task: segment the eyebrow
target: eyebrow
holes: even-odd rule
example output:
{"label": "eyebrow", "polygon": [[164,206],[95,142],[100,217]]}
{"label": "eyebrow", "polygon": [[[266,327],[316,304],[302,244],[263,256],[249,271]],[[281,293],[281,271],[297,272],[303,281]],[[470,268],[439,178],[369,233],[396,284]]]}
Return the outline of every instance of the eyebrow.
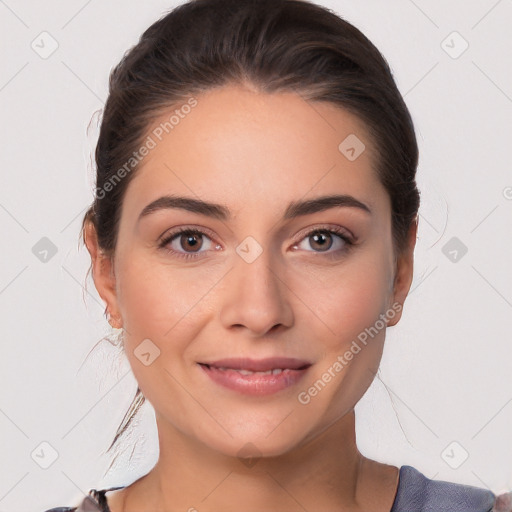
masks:
{"label": "eyebrow", "polygon": [[[228,208],[222,204],[214,203],[192,198],[180,196],[167,195],[161,197],[150,203],[142,210],[138,218],[138,222],[143,218],[157,211],[169,209],[183,209],[198,214],[221,220],[228,220],[230,217],[230,212]],[[302,216],[311,214],[337,207],[347,207],[356,208],[371,214],[372,212],[368,206],[351,195],[331,195],[300,201],[290,202],[283,216],[283,220],[287,220]]]}

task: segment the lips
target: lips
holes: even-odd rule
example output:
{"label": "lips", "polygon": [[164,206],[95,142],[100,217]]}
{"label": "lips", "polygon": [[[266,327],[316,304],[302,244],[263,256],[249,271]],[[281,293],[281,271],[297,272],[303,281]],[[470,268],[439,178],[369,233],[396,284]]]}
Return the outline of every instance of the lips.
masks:
{"label": "lips", "polygon": [[240,393],[252,395],[269,395],[296,385],[305,375],[312,363],[301,359],[279,357],[259,360],[254,360],[246,358],[227,359],[198,363],[205,375],[218,385]]}

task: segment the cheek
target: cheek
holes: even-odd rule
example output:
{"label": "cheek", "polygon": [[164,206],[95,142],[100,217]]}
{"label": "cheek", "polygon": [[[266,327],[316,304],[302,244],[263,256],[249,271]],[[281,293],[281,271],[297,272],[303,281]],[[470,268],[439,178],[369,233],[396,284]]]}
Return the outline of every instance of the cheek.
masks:
{"label": "cheek", "polygon": [[124,343],[125,352],[140,387],[148,399],[160,389],[166,389],[168,384],[163,382],[170,377],[164,370],[173,371],[182,359],[187,348],[196,335],[198,327],[197,314],[201,312],[201,298],[205,292],[203,288],[209,284],[203,280],[200,286],[190,279],[190,274],[178,272],[168,266],[160,264],[148,264],[148,257],[136,258],[136,251],[131,251],[130,261],[120,262],[116,270],[116,276],[118,283],[118,302],[125,330]]}
{"label": "cheek", "polygon": [[369,251],[365,254],[361,253],[360,257],[349,260],[337,268],[333,267],[327,272],[323,269],[310,268],[309,271],[290,273],[290,286],[308,307],[311,313],[308,317],[310,327],[314,325],[318,332],[322,331],[322,337],[325,341],[324,346],[326,350],[338,349],[358,336],[361,331],[375,323],[379,316],[386,311],[390,295],[390,267],[388,259],[383,252],[380,258]]}
{"label": "cheek", "polygon": [[165,264],[162,260],[152,261],[142,254],[138,257],[136,251],[132,251],[130,261],[120,263],[118,296],[119,306],[125,325],[125,330],[135,337],[152,338],[163,340],[173,339],[173,343],[182,338],[175,333],[185,331],[190,333],[194,324],[193,319],[206,293],[215,283],[218,279],[214,270],[198,267],[186,269]]}
{"label": "cheek", "polygon": [[[303,394],[298,398],[307,401],[311,413],[320,416],[325,415],[327,422],[334,421],[345,414],[354,407],[364,394],[373,380],[378,369],[382,355],[386,329],[385,321],[382,316],[386,313],[389,293],[387,266],[384,259],[380,266],[376,260],[372,265],[362,265],[340,273],[316,287],[310,281],[308,298],[315,304],[315,315],[322,320],[314,323],[316,327],[308,326],[322,347],[322,359],[317,370],[303,389]],[[321,330],[327,334],[320,335]]]}

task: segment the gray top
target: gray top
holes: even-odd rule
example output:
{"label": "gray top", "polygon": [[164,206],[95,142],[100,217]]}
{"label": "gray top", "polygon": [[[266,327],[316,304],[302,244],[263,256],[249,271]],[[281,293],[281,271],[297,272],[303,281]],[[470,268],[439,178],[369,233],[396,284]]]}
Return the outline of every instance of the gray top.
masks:
{"label": "gray top", "polygon": [[[502,508],[497,506],[493,509],[494,504],[498,505],[495,494],[489,490],[468,485],[429,479],[413,467],[405,465],[400,467],[398,486],[391,512],[512,512],[512,507],[506,506]],[[61,507],[49,509],[45,512],[111,512],[106,501],[105,493],[110,491],[120,489],[124,487],[113,487],[108,489],[100,490],[91,489],[78,507]],[[512,492],[500,495],[499,504],[512,503]]]}
{"label": "gray top", "polygon": [[399,484],[391,512],[492,512],[496,497],[490,490],[467,485],[429,479],[413,467],[405,465],[400,468]]}

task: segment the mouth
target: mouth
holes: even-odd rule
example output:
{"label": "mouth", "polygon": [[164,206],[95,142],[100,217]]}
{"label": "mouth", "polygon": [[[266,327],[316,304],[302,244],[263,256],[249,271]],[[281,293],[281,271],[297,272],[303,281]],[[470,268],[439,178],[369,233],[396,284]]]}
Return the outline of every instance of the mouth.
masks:
{"label": "mouth", "polygon": [[209,362],[202,362],[198,363],[205,373],[216,383],[226,388],[246,394],[257,395],[267,395],[287,388],[296,384],[304,375],[312,364],[308,361],[292,358],[272,358],[257,360],[242,358],[235,359],[231,358]]}
{"label": "mouth", "polygon": [[309,361],[293,358],[278,357],[256,360],[245,358],[235,358],[223,359],[211,362],[198,363],[210,368],[212,367],[221,370],[237,370],[241,372],[247,372],[247,374],[256,373],[262,373],[269,374],[273,372],[278,372],[285,370],[300,370],[305,369],[312,365]]}

